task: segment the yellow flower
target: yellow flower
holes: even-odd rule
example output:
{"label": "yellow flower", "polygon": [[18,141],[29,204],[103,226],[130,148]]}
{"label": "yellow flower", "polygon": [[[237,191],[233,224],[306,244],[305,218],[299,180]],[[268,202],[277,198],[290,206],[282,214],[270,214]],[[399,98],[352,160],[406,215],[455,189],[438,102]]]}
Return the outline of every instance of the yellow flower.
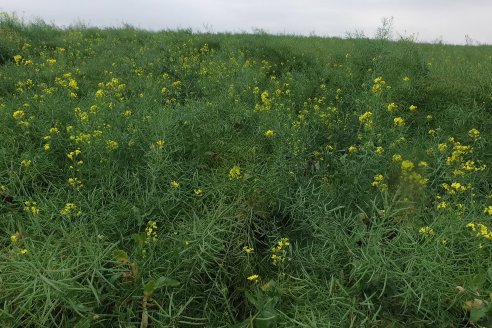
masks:
{"label": "yellow flower", "polygon": [[469,130],[468,134],[472,139],[476,140],[480,139],[480,133],[477,129],[473,128],[474,129]]}
{"label": "yellow flower", "polygon": [[237,180],[241,178],[241,168],[239,166],[235,165],[230,169],[229,174],[229,179],[232,180]]}
{"label": "yellow flower", "polygon": [[159,150],[160,148],[160,150],[164,149],[165,145],[165,141],[161,140],[157,140],[155,143]]}
{"label": "yellow flower", "polygon": [[263,91],[265,92],[262,92],[261,97],[261,101],[264,103],[268,103],[269,99],[269,95],[267,91]]}
{"label": "yellow flower", "polygon": [[19,253],[21,255],[27,255],[29,251],[27,250],[29,249],[24,248],[20,250]]}
{"label": "yellow flower", "polygon": [[194,195],[197,197],[201,197],[203,194],[203,190],[201,188],[198,188],[194,189]]}
{"label": "yellow flower", "polygon": [[268,130],[264,132],[264,135],[268,137],[274,137],[276,133],[272,130]]}
{"label": "yellow flower", "polygon": [[123,116],[128,118],[128,117],[132,116],[132,112],[129,110],[127,110],[123,112]]}
{"label": "yellow flower", "polygon": [[380,146],[377,146],[375,152],[378,154],[380,154],[384,152],[384,148]]}
{"label": "yellow flower", "polygon": [[395,126],[404,126],[405,124],[405,122],[403,118],[401,117],[395,117],[393,121]]}
{"label": "yellow flower", "polygon": [[51,134],[55,134],[59,133],[59,129],[55,127],[53,127],[49,129],[49,133]]}
{"label": "yellow flower", "polygon": [[374,82],[373,86],[372,87],[372,92],[377,93],[383,92],[382,91],[382,87],[387,83],[381,78],[383,77],[376,77],[373,82]]}
{"label": "yellow flower", "polygon": [[433,229],[428,226],[427,226],[420,228],[419,231],[420,234],[428,236],[432,236],[436,234],[435,233]]}
{"label": "yellow flower", "polygon": [[386,191],[388,188],[387,184],[383,183],[384,179],[384,176],[381,174],[377,174],[379,175],[374,176],[373,181],[371,184],[373,187],[377,187],[380,191]]}
{"label": "yellow flower", "polygon": [[487,208],[485,208],[484,214],[485,213],[492,216],[492,206],[488,206]]}
{"label": "yellow flower", "polygon": [[466,187],[462,185],[460,184],[462,183],[457,182],[453,182],[451,185],[452,190],[457,192],[461,192],[466,190]]}
{"label": "yellow flower", "polygon": [[403,79],[403,81],[407,82],[408,81],[411,79],[407,76],[404,76]]}
{"label": "yellow flower", "polygon": [[244,251],[248,254],[249,254],[254,252],[254,249],[250,247],[246,246],[244,246],[243,248],[243,252]]}
{"label": "yellow flower", "polygon": [[247,278],[248,281],[255,282],[255,283],[258,282],[259,278],[260,278],[259,275],[255,274],[253,275],[252,275],[248,277]]}
{"label": "yellow flower", "polygon": [[13,57],[16,64],[19,65],[21,62],[23,57],[20,55],[14,55]]}
{"label": "yellow flower", "polygon": [[47,143],[43,145],[43,149],[46,151],[49,151],[50,149],[50,145],[51,144]]}
{"label": "yellow flower", "polygon": [[106,146],[108,150],[112,151],[118,149],[119,146],[117,142],[113,140],[107,140],[106,142]]}
{"label": "yellow flower", "polygon": [[95,95],[98,99],[99,98],[104,96],[104,91],[101,89],[100,89],[96,91]]}
{"label": "yellow flower", "polygon": [[374,177],[374,181],[372,182],[372,186],[376,186],[380,184],[380,181],[381,183],[384,179],[384,176],[380,174],[379,174],[375,176]]}
{"label": "yellow flower", "polygon": [[156,221],[150,220],[149,220],[146,227],[145,231],[146,235],[146,243],[151,240],[154,242],[156,242],[158,238],[157,233],[158,228],[157,225]]}
{"label": "yellow flower", "polygon": [[440,152],[444,152],[447,148],[447,144],[443,143],[439,143],[441,144],[438,144],[438,149]]}
{"label": "yellow flower", "polygon": [[23,118],[24,118],[25,114],[26,113],[22,110],[18,110],[14,112],[13,113],[12,115],[15,120],[19,120]]}
{"label": "yellow flower", "polygon": [[393,102],[389,104],[388,104],[387,109],[390,113],[391,112],[397,109],[399,107]]}
{"label": "yellow flower", "polygon": [[354,145],[350,145],[352,146],[348,147],[348,151],[349,153],[353,153],[357,151],[357,147]]}
{"label": "yellow flower", "polygon": [[439,209],[445,209],[447,207],[447,203],[443,201],[441,202],[437,205],[438,210]]}
{"label": "yellow flower", "polygon": [[403,162],[402,160],[401,167],[402,171],[409,171],[413,169],[414,167],[414,163],[408,160],[404,160]]}
{"label": "yellow flower", "polygon": [[78,147],[77,149],[68,153],[67,156],[70,160],[74,160],[75,158],[76,157],[81,154],[81,151]]}
{"label": "yellow flower", "polygon": [[392,156],[392,160],[396,162],[402,161],[402,156],[399,154],[395,154]]}
{"label": "yellow flower", "polygon": [[74,212],[77,210],[77,206],[73,203],[66,203],[64,207],[60,210],[60,214],[63,216],[69,216],[73,214],[76,216],[80,216],[81,215],[81,211]]}
{"label": "yellow flower", "polygon": [[416,110],[417,108],[417,106],[416,106],[412,104],[412,105],[409,106],[409,110],[412,112]]}
{"label": "yellow flower", "polygon": [[433,118],[433,116],[431,115],[427,115],[426,118],[427,121],[431,121]]}
{"label": "yellow flower", "polygon": [[18,242],[19,240],[18,234],[13,234],[15,235],[11,235],[10,238],[11,243],[13,243],[14,244]]}
{"label": "yellow flower", "polygon": [[55,59],[48,59],[47,62],[49,65],[53,65],[58,61]]}
{"label": "yellow flower", "polygon": [[179,81],[176,81],[172,83],[173,87],[179,90],[180,88],[181,90],[182,82],[178,80]]}
{"label": "yellow flower", "polygon": [[36,215],[38,215],[40,211],[38,207],[37,208],[37,203],[32,201],[25,201],[24,204],[24,208],[23,208],[25,212],[30,213],[35,216]]}
{"label": "yellow flower", "polygon": [[179,189],[180,187],[180,183],[177,181],[174,180],[170,182],[170,186],[175,189]]}
{"label": "yellow flower", "polygon": [[72,79],[70,79],[68,85],[71,88],[75,90],[78,90],[78,84],[76,80]]}
{"label": "yellow flower", "polygon": [[22,160],[21,163],[22,166],[25,167],[29,167],[32,163],[32,161],[30,160]]}
{"label": "yellow flower", "polygon": [[372,119],[373,113],[368,111],[362,114],[358,117],[359,121],[364,124],[365,127],[368,128],[372,127],[373,123]]}

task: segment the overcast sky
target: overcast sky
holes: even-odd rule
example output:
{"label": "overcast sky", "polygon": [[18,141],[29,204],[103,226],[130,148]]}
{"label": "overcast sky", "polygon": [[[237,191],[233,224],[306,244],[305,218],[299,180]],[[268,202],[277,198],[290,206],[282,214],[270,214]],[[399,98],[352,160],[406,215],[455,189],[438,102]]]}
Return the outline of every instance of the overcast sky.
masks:
{"label": "overcast sky", "polygon": [[373,36],[383,17],[394,17],[393,29],[396,35],[417,35],[418,41],[429,42],[440,40],[446,43],[465,44],[465,35],[480,43],[492,44],[492,0],[344,0],[340,1],[318,0],[143,0],[134,1],[125,0],[1,0],[0,11],[15,12],[26,20],[41,18],[47,22],[62,26],[67,26],[79,22],[93,26],[121,26],[124,22],[139,28],[158,30],[162,29],[191,28],[195,31],[222,32],[252,32],[254,28],[262,29],[270,33],[279,33],[327,36],[346,36],[346,32],[362,31],[368,36]]}

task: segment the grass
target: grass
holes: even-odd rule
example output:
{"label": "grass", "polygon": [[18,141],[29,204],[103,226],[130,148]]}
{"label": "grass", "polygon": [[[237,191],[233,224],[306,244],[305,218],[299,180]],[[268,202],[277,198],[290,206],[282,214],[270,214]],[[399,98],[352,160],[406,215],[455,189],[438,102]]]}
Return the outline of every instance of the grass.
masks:
{"label": "grass", "polygon": [[490,324],[490,266],[492,241],[492,175],[489,167],[492,160],[492,59],[490,46],[456,46],[375,39],[343,39],[265,35],[197,34],[186,31],[147,32],[132,28],[104,29],[81,27],[61,29],[39,22],[31,24],[21,23],[15,16],[3,15],[0,21],[0,159],[0,321],[3,327],[468,327]]}

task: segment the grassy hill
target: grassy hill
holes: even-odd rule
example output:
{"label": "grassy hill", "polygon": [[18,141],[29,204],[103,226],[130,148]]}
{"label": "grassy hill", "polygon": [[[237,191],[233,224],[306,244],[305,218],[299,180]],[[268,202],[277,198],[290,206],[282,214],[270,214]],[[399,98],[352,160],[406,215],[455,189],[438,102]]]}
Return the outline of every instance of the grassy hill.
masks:
{"label": "grassy hill", "polygon": [[40,22],[27,25],[5,14],[0,21],[0,324],[4,327],[470,327],[492,325],[491,305],[492,195],[492,47],[417,44],[408,40],[323,38],[267,35],[197,34],[186,31],[149,32],[130,28],[101,29],[82,27],[60,29]]}

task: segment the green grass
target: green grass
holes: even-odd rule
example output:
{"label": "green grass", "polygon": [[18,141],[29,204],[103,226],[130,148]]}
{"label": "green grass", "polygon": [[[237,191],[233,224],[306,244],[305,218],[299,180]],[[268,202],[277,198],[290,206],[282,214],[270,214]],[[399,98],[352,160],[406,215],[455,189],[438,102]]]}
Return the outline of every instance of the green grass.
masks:
{"label": "green grass", "polygon": [[[0,20],[0,319],[1,327],[306,327],[468,327],[491,324],[488,274],[492,245],[492,146],[492,48],[413,43],[405,39],[401,41],[234,34],[194,34],[189,31],[146,32],[129,27],[114,29],[78,27],[62,29],[41,23],[25,24],[6,14]],[[394,118],[401,118],[405,123],[397,127]],[[241,168],[238,175],[232,174],[235,166]],[[387,110],[392,102],[398,109]]]}

